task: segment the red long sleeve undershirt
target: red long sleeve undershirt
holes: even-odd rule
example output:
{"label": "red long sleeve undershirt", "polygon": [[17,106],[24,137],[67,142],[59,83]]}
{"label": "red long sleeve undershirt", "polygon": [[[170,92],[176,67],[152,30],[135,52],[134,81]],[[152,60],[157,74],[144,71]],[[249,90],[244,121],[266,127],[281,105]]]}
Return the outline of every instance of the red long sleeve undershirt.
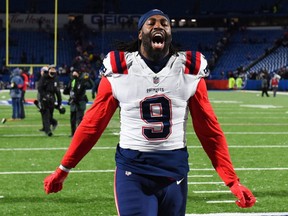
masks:
{"label": "red long sleeve undershirt", "polygon": [[107,78],[103,77],[99,85],[97,96],[93,104],[85,114],[83,119],[77,128],[70,145],[67,151],[62,160],[61,164],[66,167],[70,168],[74,168],[80,161],[91,149],[96,143],[100,137],[107,126],[118,106],[118,101],[113,97],[112,92],[111,86]]}
{"label": "red long sleeve undershirt", "polygon": [[239,180],[235,172],[231,161],[226,139],[217,119],[215,115],[212,107],[208,99],[206,84],[203,78],[199,83],[196,92],[194,96],[190,98],[189,103],[189,107],[192,119],[194,129],[197,136],[204,149],[211,161],[213,166],[223,181],[228,185]]}

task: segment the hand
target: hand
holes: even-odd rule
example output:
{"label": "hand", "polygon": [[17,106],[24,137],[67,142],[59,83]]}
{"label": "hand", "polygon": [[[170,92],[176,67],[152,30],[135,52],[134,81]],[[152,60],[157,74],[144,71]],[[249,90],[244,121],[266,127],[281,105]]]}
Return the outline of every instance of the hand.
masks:
{"label": "hand", "polygon": [[17,84],[14,82],[12,82],[10,86],[11,89],[17,89]]}
{"label": "hand", "polygon": [[68,176],[68,172],[66,172],[62,170],[59,168],[57,168],[55,172],[51,174],[44,179],[44,189],[46,193],[47,194],[52,193],[56,193],[61,190],[62,190],[63,186],[63,183],[67,176]]}
{"label": "hand", "polygon": [[62,102],[59,101],[58,100],[57,105],[55,105],[56,110],[57,109],[60,109],[62,106]]}
{"label": "hand", "polygon": [[256,200],[256,199],[250,190],[242,185],[237,181],[230,187],[231,192],[239,199],[234,202],[240,207],[243,208],[247,208],[251,207],[255,204]]}
{"label": "hand", "polygon": [[61,114],[65,114],[66,110],[64,106],[61,105],[58,110],[59,110],[60,115]]}

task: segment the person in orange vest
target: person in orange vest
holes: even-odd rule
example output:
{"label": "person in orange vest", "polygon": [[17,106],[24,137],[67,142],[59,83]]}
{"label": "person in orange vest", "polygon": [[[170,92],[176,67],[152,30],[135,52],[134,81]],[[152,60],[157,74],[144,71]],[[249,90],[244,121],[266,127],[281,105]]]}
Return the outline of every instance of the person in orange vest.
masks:
{"label": "person in orange vest", "polygon": [[279,82],[281,78],[281,76],[275,73],[273,77],[270,81],[270,85],[273,92],[273,97],[276,97],[276,92],[277,94]]}

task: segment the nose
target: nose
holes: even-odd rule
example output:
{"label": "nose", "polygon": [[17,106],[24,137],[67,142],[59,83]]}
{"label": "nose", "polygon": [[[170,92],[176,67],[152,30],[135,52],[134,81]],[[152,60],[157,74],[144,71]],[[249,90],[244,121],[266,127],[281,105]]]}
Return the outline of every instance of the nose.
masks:
{"label": "nose", "polygon": [[163,27],[163,26],[160,21],[156,21],[158,22],[155,22],[154,29],[162,29]]}

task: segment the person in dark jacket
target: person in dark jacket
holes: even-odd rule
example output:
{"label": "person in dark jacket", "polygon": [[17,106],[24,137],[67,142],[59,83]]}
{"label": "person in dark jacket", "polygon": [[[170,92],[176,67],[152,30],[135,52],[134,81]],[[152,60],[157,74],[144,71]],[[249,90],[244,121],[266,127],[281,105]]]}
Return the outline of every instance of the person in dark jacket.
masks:
{"label": "person in dark jacket", "polygon": [[57,75],[57,71],[55,67],[49,67],[48,69],[39,80],[38,90],[41,107],[41,110],[43,119],[44,127],[44,131],[46,135],[51,136],[53,135],[52,130],[55,130],[58,124],[57,120],[53,117],[56,99],[57,103],[56,108],[61,106],[62,102],[62,100],[59,83]]}
{"label": "person in dark jacket", "polygon": [[261,83],[261,88],[262,92],[261,95],[263,98],[264,94],[268,97],[269,97],[268,91],[269,87],[269,82],[267,77],[265,74],[262,76]]}
{"label": "person in dark jacket", "polygon": [[[45,131],[44,128],[44,119],[42,110],[40,101],[40,95],[38,90],[37,97],[37,102],[38,106],[37,106],[39,110],[41,115],[42,126],[43,127],[39,129],[40,132],[44,132]],[[45,66],[41,68],[40,73],[40,77],[41,75],[40,79],[45,75],[43,74],[47,74],[48,73],[48,69],[49,67],[47,66]],[[35,100],[34,103],[35,105]]]}
{"label": "person in dark jacket", "polygon": [[80,123],[81,122],[84,115],[84,113],[86,109],[86,104],[88,101],[88,99],[86,95],[86,91],[87,89],[91,89],[94,87],[94,83],[87,72],[79,72],[79,70],[74,70],[72,74],[72,78],[67,87],[66,86],[63,93],[70,96],[68,103],[70,106],[70,118],[71,132],[71,136],[72,138],[74,134],[77,127]]}

